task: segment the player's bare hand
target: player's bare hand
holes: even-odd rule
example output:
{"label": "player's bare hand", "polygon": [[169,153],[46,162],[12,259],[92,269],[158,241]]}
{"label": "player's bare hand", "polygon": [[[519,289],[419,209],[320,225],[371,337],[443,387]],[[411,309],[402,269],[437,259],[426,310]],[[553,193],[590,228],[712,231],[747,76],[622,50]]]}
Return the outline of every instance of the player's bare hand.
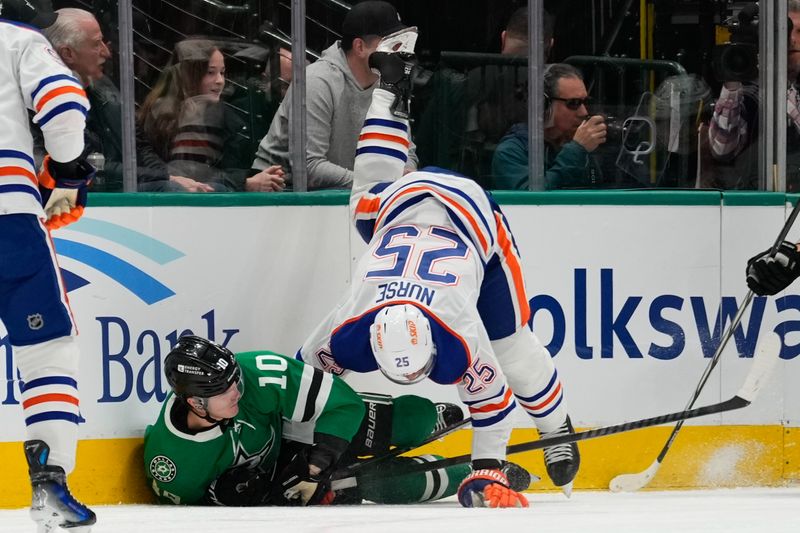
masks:
{"label": "player's bare hand", "polygon": [[284,172],[280,165],[273,165],[246,179],[246,190],[250,192],[279,192],[285,190],[285,185]]}
{"label": "player's bare hand", "polygon": [[594,151],[599,145],[603,144],[606,140],[607,129],[603,115],[594,115],[583,122],[577,129],[572,139],[585,148],[589,152]]}

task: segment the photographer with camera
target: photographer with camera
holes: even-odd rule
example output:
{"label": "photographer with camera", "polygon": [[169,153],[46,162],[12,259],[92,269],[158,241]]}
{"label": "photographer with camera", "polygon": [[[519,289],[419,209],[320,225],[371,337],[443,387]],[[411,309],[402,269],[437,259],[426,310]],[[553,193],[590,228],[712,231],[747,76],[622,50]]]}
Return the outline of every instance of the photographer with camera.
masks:
{"label": "photographer with camera", "polygon": [[[735,22],[730,25],[731,43],[718,48],[715,54],[715,73],[724,82],[709,125],[708,136],[711,154],[718,165],[716,175],[709,186],[739,189],[758,189],[758,149],[756,141],[759,135],[758,114],[758,61],[757,54],[758,32],[758,5],[754,3],[742,9],[738,14]],[[800,93],[797,86],[800,69],[800,0],[787,0],[789,23],[787,78],[789,85],[787,89],[787,168],[800,168],[800,164],[791,164],[792,157],[800,157]],[[787,191],[796,191],[800,186],[800,176],[796,171],[787,173]]]}
{"label": "photographer with camera", "polygon": [[[580,71],[568,64],[557,63],[547,66],[544,75],[545,114],[544,120],[545,160],[545,189],[576,188],[590,188],[598,185],[602,177],[600,167],[593,152],[606,141],[607,126],[603,115],[589,115],[587,107],[589,103],[588,93]],[[497,146],[492,162],[493,189],[527,189],[529,178],[528,153],[528,124],[520,123],[513,126]]]}

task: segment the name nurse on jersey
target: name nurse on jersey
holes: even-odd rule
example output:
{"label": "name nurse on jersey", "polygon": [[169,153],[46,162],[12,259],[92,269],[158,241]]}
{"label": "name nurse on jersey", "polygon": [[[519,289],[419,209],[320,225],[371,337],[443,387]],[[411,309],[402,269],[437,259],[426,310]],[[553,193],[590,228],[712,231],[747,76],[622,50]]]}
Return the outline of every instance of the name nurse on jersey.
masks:
{"label": "name nurse on jersey", "polygon": [[378,303],[396,298],[411,299],[417,300],[430,307],[437,290],[407,281],[393,281],[388,283],[377,285],[378,294],[375,302]]}

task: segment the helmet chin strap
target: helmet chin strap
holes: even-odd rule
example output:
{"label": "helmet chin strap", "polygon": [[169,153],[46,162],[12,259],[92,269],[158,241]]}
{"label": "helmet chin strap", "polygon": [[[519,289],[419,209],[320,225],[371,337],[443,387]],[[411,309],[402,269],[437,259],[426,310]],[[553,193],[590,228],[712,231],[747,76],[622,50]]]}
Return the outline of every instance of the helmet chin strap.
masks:
{"label": "helmet chin strap", "polygon": [[216,419],[212,417],[208,414],[208,399],[199,397],[191,397],[196,401],[205,414],[201,414],[191,403],[187,402],[187,404],[193,413],[200,418],[212,424],[218,424],[224,428],[231,419],[226,418],[220,419]]}

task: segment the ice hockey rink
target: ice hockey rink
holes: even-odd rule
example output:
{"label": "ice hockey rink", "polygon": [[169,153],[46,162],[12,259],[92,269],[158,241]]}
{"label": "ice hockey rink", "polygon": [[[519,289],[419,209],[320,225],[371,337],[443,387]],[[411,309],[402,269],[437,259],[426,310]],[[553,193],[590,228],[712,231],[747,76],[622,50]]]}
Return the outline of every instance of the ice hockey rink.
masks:
{"label": "ice hockey rink", "polygon": [[[574,493],[570,500],[557,493],[529,493],[531,505],[528,509],[463,509],[453,500],[410,506],[379,506],[375,505],[305,508],[238,508],[170,507],[137,505],[95,506],[98,522],[92,531],[96,533],[160,533],[184,531],[195,533],[367,532],[372,533],[470,532],[491,533],[514,532],[671,533],[710,532],[741,533],[800,533],[800,488],[753,489],[743,488],[697,491],[643,492],[622,494],[598,491]],[[0,511],[0,531],[7,533],[34,532],[35,528],[24,509]]]}

